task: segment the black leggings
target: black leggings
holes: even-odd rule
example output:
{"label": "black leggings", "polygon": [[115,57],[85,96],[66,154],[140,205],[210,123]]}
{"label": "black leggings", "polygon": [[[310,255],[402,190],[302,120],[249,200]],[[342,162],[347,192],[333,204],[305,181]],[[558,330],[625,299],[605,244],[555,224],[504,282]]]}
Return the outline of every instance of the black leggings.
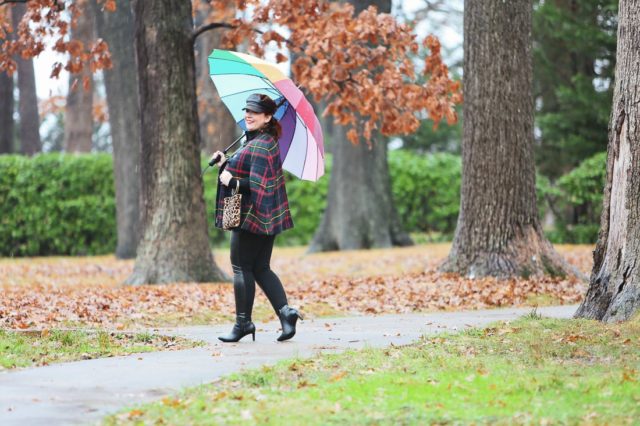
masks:
{"label": "black leggings", "polygon": [[256,234],[240,230],[233,230],[231,237],[231,262],[233,270],[234,291],[236,307],[236,315],[243,312],[250,321],[255,295],[255,285],[256,281],[267,297],[277,314],[282,307],[287,304],[286,294],[279,278],[270,268],[270,260],[275,239],[275,235],[268,235]]}

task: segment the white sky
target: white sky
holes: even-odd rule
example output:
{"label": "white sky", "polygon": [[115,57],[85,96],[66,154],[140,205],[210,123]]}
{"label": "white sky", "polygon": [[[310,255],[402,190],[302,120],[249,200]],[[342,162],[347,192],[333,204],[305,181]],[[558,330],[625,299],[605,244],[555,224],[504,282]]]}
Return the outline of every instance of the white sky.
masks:
{"label": "white sky", "polygon": [[[36,82],[38,98],[45,99],[51,96],[66,94],[68,85],[68,73],[63,70],[58,79],[50,78],[52,67],[56,61],[66,63],[63,55],[46,52],[34,59],[34,63],[36,74]],[[438,36],[444,48],[453,49],[462,45],[462,16],[448,16],[442,13],[436,12],[433,16],[433,20],[429,19],[422,22],[416,27],[416,32],[420,38],[432,33]],[[410,20],[414,13],[425,6],[425,0],[394,0],[394,14],[402,9]],[[448,0],[445,6],[462,12],[463,0]],[[461,59],[462,55],[461,49],[455,52],[444,59],[447,64]],[[268,52],[266,60],[273,59],[276,53]]]}

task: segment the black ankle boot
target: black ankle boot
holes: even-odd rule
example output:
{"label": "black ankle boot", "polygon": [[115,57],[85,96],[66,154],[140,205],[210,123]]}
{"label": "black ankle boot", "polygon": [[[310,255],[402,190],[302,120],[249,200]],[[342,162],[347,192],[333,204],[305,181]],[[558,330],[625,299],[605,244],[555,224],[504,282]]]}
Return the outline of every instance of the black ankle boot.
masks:
{"label": "black ankle boot", "polygon": [[282,333],[277,339],[278,341],[282,341],[290,339],[295,335],[296,331],[296,323],[298,318],[303,319],[297,310],[286,305],[280,309],[279,313],[279,317],[281,322],[282,328]]}
{"label": "black ankle boot", "polygon": [[250,321],[252,320],[246,318],[244,314],[238,314],[236,318],[236,323],[233,328],[230,334],[226,336],[218,336],[219,340],[226,342],[238,342],[240,339],[249,334],[252,334],[253,340],[255,342],[255,325]]}

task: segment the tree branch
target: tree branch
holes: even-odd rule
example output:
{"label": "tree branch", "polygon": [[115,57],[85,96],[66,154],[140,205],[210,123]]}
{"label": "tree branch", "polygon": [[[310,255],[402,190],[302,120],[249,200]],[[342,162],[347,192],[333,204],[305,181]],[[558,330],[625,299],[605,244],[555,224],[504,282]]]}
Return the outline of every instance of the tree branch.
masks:
{"label": "tree branch", "polygon": [[[228,23],[220,22],[215,22],[213,23],[205,24],[194,31],[192,35],[192,43],[195,44],[197,37],[206,32],[210,30],[221,28],[233,29],[237,28],[237,27]],[[252,28],[252,31],[261,35],[265,32],[256,28]],[[293,46],[293,44],[290,40],[286,39],[284,41],[287,45]]]}
{"label": "tree branch", "polygon": [[[231,24],[223,22],[215,22],[207,24],[201,26],[194,31],[191,37],[192,44],[195,45],[196,40],[199,36],[208,31],[220,28],[234,29],[238,27]],[[343,89],[347,83],[351,83],[359,86],[358,82],[353,79],[353,76],[350,71],[347,79],[341,80],[332,80],[337,84]],[[261,35],[265,32],[256,28],[252,28],[252,31]],[[295,45],[288,39],[284,39],[285,43],[290,46],[295,47]],[[317,65],[318,59],[312,56],[309,56],[313,63]],[[301,47],[300,50],[304,50]]]}
{"label": "tree branch", "polygon": [[236,27],[230,24],[221,22],[213,22],[215,23],[210,23],[202,26],[195,30],[192,35],[192,41],[194,44],[197,38],[197,37],[207,31],[219,28],[225,28],[232,29],[236,28]]}
{"label": "tree branch", "polygon": [[[0,6],[7,4],[16,3],[14,4],[21,3],[26,3],[30,0],[3,0],[1,1],[0,2]],[[54,4],[59,11],[64,9],[64,5],[61,6],[58,2],[58,0],[54,0]]]}
{"label": "tree branch", "polygon": [[2,6],[6,4],[15,3],[25,3],[30,0],[2,0],[4,1],[0,1],[0,6]]}

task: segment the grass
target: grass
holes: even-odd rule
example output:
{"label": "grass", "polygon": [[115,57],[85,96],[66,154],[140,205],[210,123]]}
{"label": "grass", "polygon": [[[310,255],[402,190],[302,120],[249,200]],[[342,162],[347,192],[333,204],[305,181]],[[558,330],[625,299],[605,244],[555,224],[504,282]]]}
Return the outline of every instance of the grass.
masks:
{"label": "grass", "polygon": [[542,318],[534,311],[513,323],[500,323],[489,328],[468,330],[459,334],[424,338],[416,344],[385,349],[371,349],[290,361],[237,374],[212,384],[186,390],[180,394],[155,403],[134,407],[105,419],[104,424],[254,424],[361,425],[434,424],[635,424],[640,415],[640,317],[623,324],[608,325],[586,320],[559,320]]}
{"label": "grass", "polygon": [[96,332],[75,330],[71,331],[61,330],[45,330],[33,332],[0,330],[0,370],[24,367],[41,366],[54,363],[154,351],[170,349],[183,349],[200,345],[200,342],[194,342],[181,338],[156,335],[144,332],[135,334],[103,331]]}

